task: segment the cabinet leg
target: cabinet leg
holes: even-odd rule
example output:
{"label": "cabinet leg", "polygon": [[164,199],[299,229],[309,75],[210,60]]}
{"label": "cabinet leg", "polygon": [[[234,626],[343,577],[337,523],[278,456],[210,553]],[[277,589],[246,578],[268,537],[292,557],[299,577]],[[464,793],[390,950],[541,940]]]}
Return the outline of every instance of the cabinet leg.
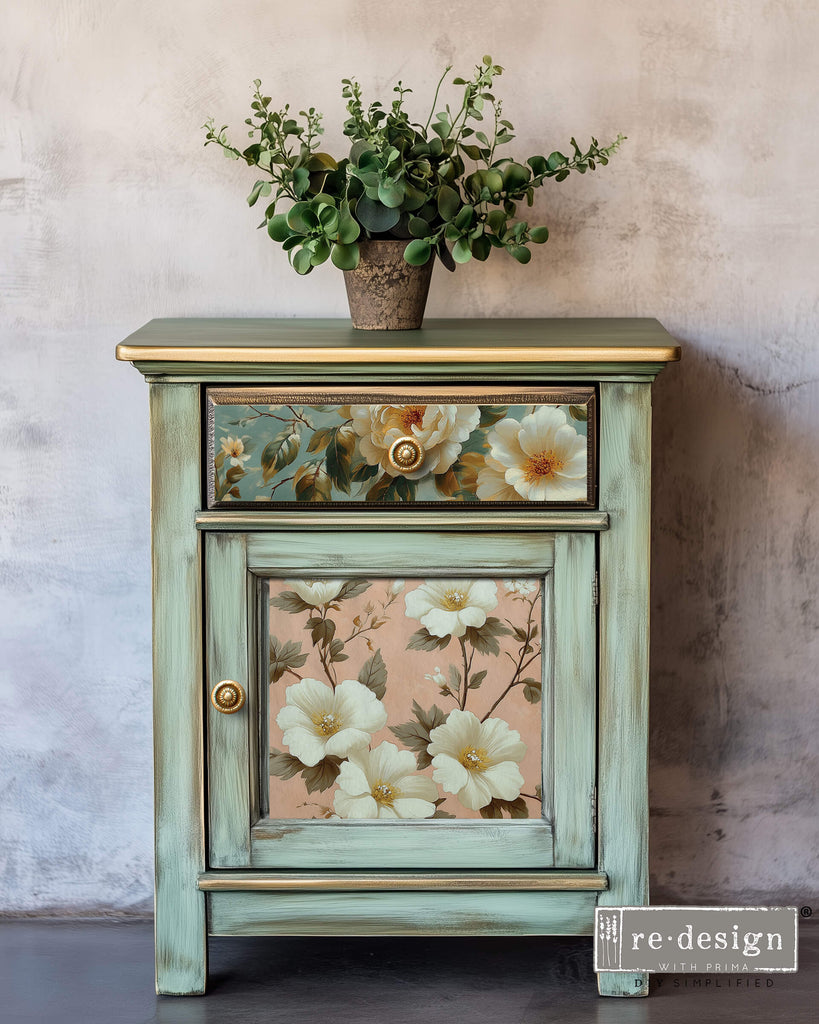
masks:
{"label": "cabinet leg", "polygon": [[649,992],[649,975],[644,973],[599,972],[597,976],[598,980],[598,991],[601,996],[630,997],[646,997]]}
{"label": "cabinet leg", "polygon": [[205,894],[193,889],[192,899],[188,894],[181,900],[164,907],[157,900],[155,923],[155,946],[156,992],[160,995],[203,995],[206,989],[207,977],[207,938],[205,924]]}

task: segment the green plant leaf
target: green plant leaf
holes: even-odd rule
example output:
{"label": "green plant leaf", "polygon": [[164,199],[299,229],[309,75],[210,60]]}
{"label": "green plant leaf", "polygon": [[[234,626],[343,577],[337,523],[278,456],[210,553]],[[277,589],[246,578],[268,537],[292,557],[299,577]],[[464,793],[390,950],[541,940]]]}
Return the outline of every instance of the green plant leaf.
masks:
{"label": "green plant leaf", "polygon": [[319,792],[324,792],[334,784],[340,773],[342,759],[334,756],[328,756],[313,767],[304,767],[301,776],[306,786],[308,793]]}
{"label": "green plant leaf", "polygon": [[385,696],[387,681],[387,669],[380,651],[376,650],[374,654],[365,662],[358,674],[358,681],[370,689],[380,701]]}
{"label": "green plant leaf", "polygon": [[349,270],[354,270],[358,265],[360,257],[360,251],[358,245],[354,243],[350,244],[340,244],[336,243],[333,247],[331,253],[331,262],[338,268],[344,271]]}
{"label": "green plant leaf", "polygon": [[293,778],[305,768],[304,764],[297,758],[289,753],[280,751],[272,747],[269,752],[268,765],[268,770],[271,775],[287,780]]}
{"label": "green plant leaf", "polygon": [[442,219],[446,221],[450,221],[454,219],[458,212],[462,204],[461,198],[457,192],[448,185],[445,185],[440,188],[438,196],[438,211]]}
{"label": "green plant leaf", "polygon": [[360,579],[352,579],[345,581],[335,600],[338,601],[344,600],[359,596],[367,591],[372,585],[370,580]]}
{"label": "green plant leaf", "polygon": [[326,448],[325,465],[333,485],[346,494],[350,494],[351,474],[351,461],[355,446],[356,435],[350,426],[343,426],[332,430],[331,437]]}
{"label": "green plant leaf", "polygon": [[531,251],[524,245],[511,245],[507,247],[509,253],[521,264],[527,264],[531,259]]}
{"label": "green plant leaf", "polygon": [[380,181],[377,190],[378,200],[387,207],[392,209],[400,206],[404,198],[405,192],[402,182],[390,182]]}
{"label": "green plant leaf", "polygon": [[411,636],[406,649],[428,651],[441,650],[447,647],[451,639],[450,635],[440,637],[430,634],[426,627],[422,627]]}
{"label": "green plant leaf", "polygon": [[545,243],[549,237],[549,232],[547,227],[535,227],[529,230],[529,234],[530,238],[533,243],[540,244]]}
{"label": "green plant leaf", "polygon": [[267,231],[270,237],[275,241],[281,243],[292,235],[292,231],[288,224],[286,214],[278,214],[271,217],[267,223]]}
{"label": "green plant leaf", "polygon": [[288,669],[302,667],[306,661],[309,654],[301,652],[301,643],[292,641],[281,642],[272,634],[269,639],[269,681],[273,683],[279,680]]}
{"label": "green plant leaf", "polygon": [[577,421],[586,422],[588,418],[588,410],[587,406],[575,405],[571,405],[569,408],[570,417]]}
{"label": "green plant leaf", "polygon": [[408,244],[404,252],[404,258],[408,264],[415,266],[421,266],[426,264],[429,260],[432,254],[432,249],[428,241],[422,238],[416,238]]}
{"label": "green plant leaf", "polygon": [[312,606],[308,604],[294,591],[283,591],[282,593],[269,599],[269,604],[290,614],[297,614],[307,610],[311,610]]}
{"label": "green plant leaf", "polygon": [[542,698],[542,681],[532,677],[528,677],[522,680],[523,686],[523,693],[525,698],[529,703],[534,704],[539,703]]}
{"label": "green plant leaf", "polygon": [[374,201],[367,196],[363,196],[358,201],[356,209],[356,216],[360,223],[369,231],[375,234],[387,232],[398,223],[400,216],[399,210],[384,206],[381,202]]}
{"label": "green plant leaf", "polygon": [[310,272],[313,266],[312,261],[312,253],[306,248],[303,247],[293,254],[291,262],[293,267],[299,275],[304,275]]}
{"label": "green plant leaf", "polygon": [[528,809],[523,797],[519,797],[513,801],[506,801],[499,798],[494,798],[486,805],[480,809],[481,817],[485,819],[498,819],[503,817],[503,812],[508,813],[509,817],[520,819],[529,817]]}
{"label": "green plant leaf", "polygon": [[452,256],[456,263],[463,263],[468,262],[472,255],[468,239],[461,237],[455,241],[452,250]]}
{"label": "green plant leaf", "polygon": [[318,220],[316,215],[308,202],[296,202],[286,214],[286,222],[291,231],[303,234],[308,234],[318,227]]}
{"label": "green plant leaf", "polygon": [[298,454],[301,441],[300,428],[296,425],[287,427],[275,436],[265,447],[261,455],[261,464],[263,475],[263,480],[266,484],[277,472],[294,461]]}

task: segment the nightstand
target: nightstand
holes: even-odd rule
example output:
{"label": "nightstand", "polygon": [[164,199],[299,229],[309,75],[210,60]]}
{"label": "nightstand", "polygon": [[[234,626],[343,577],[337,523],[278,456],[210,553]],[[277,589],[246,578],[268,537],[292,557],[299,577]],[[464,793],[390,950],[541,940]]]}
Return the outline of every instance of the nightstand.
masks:
{"label": "nightstand", "polygon": [[[153,539],[157,991],[168,995],[205,992],[208,935],[592,934],[595,906],[647,903],[647,742],[651,381],[680,350],[656,320],[431,320],[420,332],[361,332],[338,320],[179,320],[154,320],[121,343],[116,354],[143,372],[150,387]],[[646,995],[644,975],[601,973],[600,992],[611,995]]]}

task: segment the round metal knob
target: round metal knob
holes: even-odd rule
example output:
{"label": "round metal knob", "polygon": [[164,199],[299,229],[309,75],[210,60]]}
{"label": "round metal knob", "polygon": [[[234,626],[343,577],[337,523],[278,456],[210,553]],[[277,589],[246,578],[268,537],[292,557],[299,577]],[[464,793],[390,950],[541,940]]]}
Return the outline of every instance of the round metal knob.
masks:
{"label": "round metal knob", "polygon": [[246,698],[244,689],[238,682],[231,680],[223,680],[214,687],[211,693],[211,701],[216,710],[225,714],[234,714],[244,706]]}
{"label": "round metal knob", "polygon": [[424,462],[425,452],[423,445],[414,436],[405,436],[397,439],[391,446],[388,452],[388,458],[391,465],[400,473],[407,474],[419,469]]}

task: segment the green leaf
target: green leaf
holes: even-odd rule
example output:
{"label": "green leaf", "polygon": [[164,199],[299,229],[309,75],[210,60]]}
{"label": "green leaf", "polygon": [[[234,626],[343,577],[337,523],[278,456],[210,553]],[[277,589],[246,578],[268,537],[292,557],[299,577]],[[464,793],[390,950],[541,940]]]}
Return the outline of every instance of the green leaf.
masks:
{"label": "green leaf", "polygon": [[358,265],[360,258],[360,252],[359,247],[356,243],[348,244],[342,244],[336,243],[333,247],[331,253],[331,261],[337,268],[343,271],[354,270]]}
{"label": "green leaf", "polygon": [[308,793],[319,792],[324,792],[333,785],[340,774],[342,759],[334,756],[328,756],[313,767],[304,767],[301,776],[306,786]]}
{"label": "green leaf", "polygon": [[408,221],[408,228],[410,235],[414,238],[421,239],[427,237],[432,230],[429,222],[422,218],[417,216],[411,216]]}
{"label": "green leaf", "polygon": [[349,495],[351,480],[351,461],[355,445],[356,435],[350,426],[343,426],[332,430],[332,435],[326,448],[325,465],[333,485],[345,493]]}
{"label": "green leaf", "polygon": [[331,483],[329,475],[317,464],[308,463],[301,466],[296,470],[294,481],[294,489],[297,501],[331,501]]}
{"label": "green leaf", "polygon": [[487,674],[487,670],[482,670],[473,674],[470,678],[468,686],[469,689],[479,689]]}
{"label": "green leaf", "polygon": [[549,232],[547,227],[537,227],[530,229],[529,236],[532,242],[538,244],[545,243],[549,237]]}
{"label": "green leaf", "polygon": [[440,188],[438,196],[438,211],[442,219],[446,221],[450,221],[454,219],[458,212],[462,204],[461,198],[457,192],[448,185],[445,185]]}
{"label": "green leaf", "polygon": [[479,427],[485,427],[492,426],[506,416],[508,411],[508,406],[479,406],[480,416]]}
{"label": "green leaf", "polygon": [[311,638],[314,645],[327,645],[333,640],[336,630],[336,625],[332,620],[323,618],[320,616],[312,616],[306,621],[305,628],[311,630]]}
{"label": "green leaf", "polygon": [[548,168],[553,171],[567,163],[567,157],[558,151],[554,151],[547,159]]}
{"label": "green leaf", "polygon": [[371,581],[363,579],[351,579],[344,582],[343,586],[334,600],[337,601],[345,600],[354,597],[359,596],[367,591],[372,585]]}
{"label": "green leaf", "polygon": [[292,778],[305,768],[304,764],[296,757],[288,753],[271,748],[269,752],[268,765],[269,774],[287,780]]}
{"label": "green leaf", "polygon": [[540,155],[536,155],[527,159],[527,163],[531,168],[535,175],[542,175],[549,169],[546,158]]}
{"label": "green leaf", "polygon": [[379,465],[371,465],[362,460],[354,463],[351,472],[351,479],[355,482],[363,482],[369,480],[379,472]]}
{"label": "green leaf", "polygon": [[412,708],[416,721],[403,724],[395,727],[391,726],[390,730],[406,747],[415,752],[417,766],[421,771],[432,763],[432,759],[427,750],[430,740],[430,732],[435,728],[445,722],[447,717],[445,713],[435,705],[428,711],[424,711],[417,702],[413,699]]}
{"label": "green leaf", "polygon": [[358,674],[358,681],[370,689],[380,701],[385,696],[387,680],[387,669],[380,651],[376,650],[374,654],[365,662]]}
{"label": "green leaf", "polygon": [[307,448],[307,452],[311,453],[323,451],[330,442],[333,435],[338,429],[336,426],[331,428],[321,428],[316,430],[309,441]]}
{"label": "green leaf", "polygon": [[[408,244],[404,252],[404,258],[407,263],[414,266],[421,266],[426,264],[429,260],[432,254],[431,244],[422,238],[416,238]],[[425,222],[420,222],[428,226]]]}
{"label": "green leaf", "polygon": [[471,240],[471,251],[474,258],[480,261],[485,261],[490,255],[492,248],[489,238],[485,235],[481,235]]}
{"label": "green leaf", "polygon": [[306,167],[298,167],[293,172],[293,190],[297,197],[300,197],[307,193],[310,183],[310,174]]}
{"label": "green leaf", "polygon": [[271,183],[266,181],[257,181],[247,199],[248,205],[252,207],[257,201],[260,195],[269,195],[272,189]]}
{"label": "green leaf", "polygon": [[469,240],[465,238],[461,237],[454,244],[452,250],[452,256],[456,263],[465,263],[469,261],[472,255]]}
{"label": "green leaf", "polygon": [[573,405],[569,405],[569,413],[571,418],[577,421],[586,422],[588,418],[588,410],[587,406]]}
{"label": "green leaf", "polygon": [[411,636],[406,649],[428,651],[441,650],[447,647],[451,639],[450,635],[440,637],[430,634],[426,627],[422,627]]}
{"label": "green leaf", "polygon": [[515,192],[527,185],[530,179],[530,170],[526,167],[513,161],[504,166],[502,173],[503,177],[504,190]]}
{"label": "green leaf", "polygon": [[524,245],[512,245],[507,247],[508,252],[521,264],[527,264],[531,259],[531,251]]}
{"label": "green leaf", "polygon": [[405,191],[402,183],[398,182],[390,182],[380,181],[378,185],[377,193],[379,201],[389,208],[396,208],[400,206],[404,198]]}
{"label": "green leaf", "polygon": [[312,253],[304,247],[293,253],[291,260],[292,265],[298,274],[303,275],[309,273],[312,269]]}
{"label": "green leaf", "polygon": [[303,601],[301,597],[294,591],[283,591],[282,593],[269,599],[269,603],[274,607],[278,608],[291,614],[296,614],[307,610],[311,610],[312,606]]}
{"label": "green leaf", "polygon": [[359,221],[367,230],[376,234],[388,231],[397,224],[400,218],[399,210],[388,207],[379,202],[372,200],[368,196],[364,196],[359,199],[356,209],[356,216]]}
{"label": "green leaf", "polygon": [[510,635],[511,631],[501,623],[497,617],[489,616],[481,627],[467,627],[465,635],[466,641],[472,645],[478,653],[498,655],[500,651],[496,636]]}
{"label": "green leaf", "polygon": [[273,683],[279,680],[288,669],[302,667],[306,662],[308,655],[301,652],[301,642],[287,641],[281,644],[276,637],[271,635],[269,639],[269,681]]}
{"label": "green leaf", "polygon": [[278,434],[266,446],[261,455],[261,464],[263,475],[263,480],[266,484],[277,472],[294,461],[298,454],[300,447],[300,429],[296,426],[288,426]]}
{"label": "green leaf", "polygon": [[343,245],[347,246],[356,241],[360,234],[360,229],[359,225],[350,213],[348,204],[344,204],[341,210],[339,219],[338,228],[337,242]]}
{"label": "green leaf", "polygon": [[503,812],[506,812],[510,818],[515,818],[520,819],[529,817],[528,809],[523,797],[519,797],[513,801],[506,801],[499,798],[494,798],[486,805],[480,809],[481,817],[487,819],[498,819],[503,817]]}
{"label": "green leaf", "polygon": [[522,680],[524,688],[523,692],[525,698],[529,703],[534,704],[539,703],[542,698],[542,681],[528,677]]}
{"label": "green leaf", "polygon": [[288,224],[286,214],[277,214],[270,218],[267,223],[267,231],[270,237],[275,241],[281,243],[285,241],[293,233]]}

